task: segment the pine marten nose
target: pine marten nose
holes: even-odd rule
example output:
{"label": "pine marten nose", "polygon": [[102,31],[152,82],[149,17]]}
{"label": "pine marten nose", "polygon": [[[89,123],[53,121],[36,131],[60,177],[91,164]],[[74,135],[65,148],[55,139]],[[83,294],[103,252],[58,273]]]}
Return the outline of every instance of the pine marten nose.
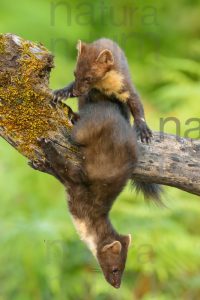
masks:
{"label": "pine marten nose", "polygon": [[112,273],[112,283],[111,283],[115,288],[119,288],[121,284],[121,279],[120,272],[118,268],[113,268]]}

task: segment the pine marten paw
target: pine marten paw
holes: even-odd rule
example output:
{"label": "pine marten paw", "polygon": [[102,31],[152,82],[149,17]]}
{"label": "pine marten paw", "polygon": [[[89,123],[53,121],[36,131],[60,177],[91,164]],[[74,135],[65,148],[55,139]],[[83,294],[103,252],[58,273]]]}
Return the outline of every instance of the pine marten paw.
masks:
{"label": "pine marten paw", "polygon": [[38,171],[47,173],[53,175],[53,171],[48,161],[46,160],[39,159],[37,160],[32,160],[28,162],[28,165],[33,169]]}
{"label": "pine marten paw", "polygon": [[145,121],[141,120],[143,121],[137,122],[135,123],[134,127],[136,131],[138,138],[140,138],[142,143],[146,142],[147,144],[151,142],[151,139],[153,135],[152,136],[152,132],[148,126]]}
{"label": "pine marten paw", "polygon": [[71,97],[72,95],[71,96],[71,91],[69,89],[65,88],[63,89],[61,89],[53,91],[53,96],[52,103],[55,105],[62,103],[62,100],[64,100]]}

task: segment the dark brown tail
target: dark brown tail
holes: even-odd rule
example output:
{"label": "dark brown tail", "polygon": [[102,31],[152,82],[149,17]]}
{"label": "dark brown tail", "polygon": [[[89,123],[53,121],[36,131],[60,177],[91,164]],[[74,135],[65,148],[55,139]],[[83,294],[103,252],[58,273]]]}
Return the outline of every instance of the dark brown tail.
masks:
{"label": "dark brown tail", "polygon": [[142,192],[144,196],[145,200],[153,200],[156,204],[164,206],[163,205],[161,198],[163,191],[163,190],[161,186],[157,184],[151,183],[142,182],[137,180],[132,180],[132,184],[137,193]]}

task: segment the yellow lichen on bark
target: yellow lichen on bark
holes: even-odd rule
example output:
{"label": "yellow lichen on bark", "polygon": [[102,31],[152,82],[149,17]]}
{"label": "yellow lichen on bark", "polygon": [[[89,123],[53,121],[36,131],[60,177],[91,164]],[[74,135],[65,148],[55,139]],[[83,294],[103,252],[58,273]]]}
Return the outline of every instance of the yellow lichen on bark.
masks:
{"label": "yellow lichen on bark", "polygon": [[55,108],[50,105],[52,95],[51,91],[48,87],[48,79],[50,70],[53,66],[53,56],[41,45],[26,41],[14,35],[8,34],[4,35],[0,35],[0,125],[1,135],[7,137],[7,140],[15,144],[15,148],[24,155],[31,159],[35,156],[35,151],[37,148],[37,139],[41,137],[49,137],[49,134],[57,131],[58,127],[71,127],[70,123],[67,118],[68,110],[64,109]]}

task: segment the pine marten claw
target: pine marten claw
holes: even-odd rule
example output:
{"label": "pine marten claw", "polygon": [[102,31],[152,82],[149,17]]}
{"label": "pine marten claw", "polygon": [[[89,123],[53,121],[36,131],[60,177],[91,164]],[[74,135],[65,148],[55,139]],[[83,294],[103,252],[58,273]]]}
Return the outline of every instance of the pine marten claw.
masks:
{"label": "pine marten claw", "polygon": [[50,167],[47,161],[43,160],[32,160],[34,161],[29,161],[28,164],[32,169],[37,170],[42,172],[46,172],[52,174],[52,170],[50,170]]}
{"label": "pine marten claw", "polygon": [[61,103],[62,101],[63,100],[64,100],[70,97],[71,95],[70,91],[66,88],[62,89],[61,89],[53,91],[53,102],[57,104]]}
{"label": "pine marten claw", "polygon": [[145,143],[145,141],[148,145],[151,141],[151,139],[153,135],[152,136],[152,132],[147,125],[146,122],[142,122],[137,124],[136,123],[135,128],[138,138],[140,138],[142,143]]}
{"label": "pine marten claw", "polygon": [[52,107],[56,107],[57,105],[61,105],[62,103],[63,98],[59,96],[58,96],[53,93],[52,100],[51,98],[50,104]]}

